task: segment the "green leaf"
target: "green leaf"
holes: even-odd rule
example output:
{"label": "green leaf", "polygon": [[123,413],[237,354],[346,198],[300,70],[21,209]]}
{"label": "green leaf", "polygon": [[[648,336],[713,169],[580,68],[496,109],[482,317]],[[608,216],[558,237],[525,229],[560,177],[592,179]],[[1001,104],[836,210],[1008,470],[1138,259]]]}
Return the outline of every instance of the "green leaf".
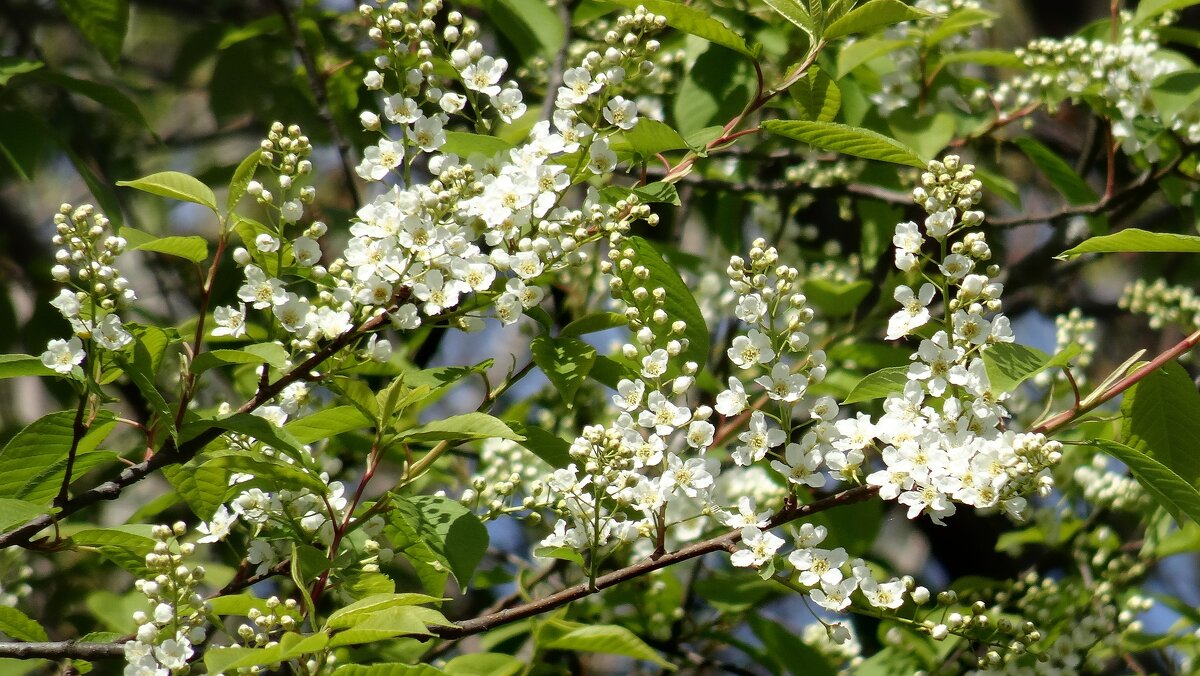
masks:
{"label": "green leaf", "polygon": [[207,456],[201,465],[202,468],[217,468],[224,471],[227,476],[234,473],[250,474],[255,478],[251,481],[230,486],[227,494],[236,494],[249,489],[255,482],[262,482],[268,485],[285,486],[292,490],[304,488],[319,496],[327,495],[329,490],[325,482],[297,465],[288,463],[276,457],[239,450],[235,452],[222,452],[218,454]]}
{"label": "green leaf", "polygon": [[129,16],[127,0],[60,0],[58,4],[68,19],[101,54],[109,64],[114,65],[119,61],[127,29]]}
{"label": "green leaf", "polygon": [[215,213],[218,211],[215,196],[211,189],[194,177],[178,172],[168,171],[153,174],[130,181],[118,181],[116,185],[132,188],[156,195],[199,204],[207,207]]}
{"label": "green leaf", "polygon": [[[672,150],[688,149],[689,145],[677,131],[665,123],[646,117],[640,117],[633,128],[623,133],[624,142],[632,152],[636,153],[645,158],[651,158],[660,153]],[[620,148],[622,144],[614,144],[614,149]]]}
{"label": "green leaf", "polygon": [[523,661],[511,655],[496,653],[476,653],[461,655],[450,660],[444,667],[444,672],[450,676],[515,676],[523,672],[525,665]]}
{"label": "green leaf", "polygon": [[619,327],[627,326],[628,319],[622,314],[610,312],[600,312],[587,315],[569,323],[560,332],[559,337],[575,337]]}
{"label": "green leaf", "polygon": [[982,183],[985,190],[999,196],[1016,207],[1020,207],[1021,203],[1018,187],[1013,181],[1004,176],[977,168],[974,175]]}
{"label": "green leaf", "polygon": [[551,641],[542,647],[548,649],[556,649],[621,655],[644,661],[651,662],[666,669],[672,670],[676,668],[665,660],[653,649],[627,628],[615,625],[591,625],[575,629]]}
{"label": "green leaf", "polygon": [[120,228],[119,235],[127,240],[129,250],[136,250],[156,252],[179,257],[198,263],[202,262],[208,257],[207,242],[204,238],[197,236],[179,236],[157,237],[148,233],[127,226]]}
{"label": "green leaf", "polygon": [[517,442],[556,469],[565,468],[570,464],[571,460],[569,453],[570,443],[549,431],[537,426],[514,422],[508,422],[509,426],[515,431],[523,436],[524,440]]}
{"label": "green leaf", "polygon": [[845,77],[860,65],[900,48],[908,47],[909,43],[903,40],[884,40],[876,38],[865,38],[846,45],[838,52],[836,73],[839,80]]}
{"label": "green leaf", "polygon": [[955,117],[950,113],[942,112],[917,118],[907,107],[894,112],[888,120],[888,127],[897,140],[912,148],[921,157],[938,157],[954,137],[956,124]]}
{"label": "green leaf", "polygon": [[[13,497],[38,504],[49,504],[59,491],[66,471],[67,457],[64,456],[41,470],[27,481],[23,487],[15,493]],[[94,468],[105,464],[119,461],[120,457],[116,452],[99,450],[95,451],[77,452],[72,468],[72,484]]]}
{"label": "green leaf", "polygon": [[200,418],[185,424],[180,434],[181,443],[186,443],[208,429],[215,428],[246,435],[296,457],[301,456],[300,444],[284,430],[276,427],[264,418],[246,413],[238,413],[222,418]]}
{"label": "green leaf", "polygon": [[592,378],[610,388],[615,390],[622,379],[633,379],[639,377],[636,371],[621,363],[607,356],[598,355],[589,374]]}
{"label": "green leaf", "polygon": [[820,652],[802,641],[795,632],[759,614],[752,614],[749,618],[749,624],[752,631],[762,642],[766,654],[777,661],[778,665],[794,676],[836,676],[837,672]]}
{"label": "green leaf", "polygon": [[1142,0],[1138,3],[1137,8],[1133,21],[1134,25],[1139,25],[1159,15],[1168,11],[1178,11],[1183,9],[1200,3],[1200,0]]}
{"label": "green leaf", "polygon": [[366,619],[368,615],[396,607],[438,603],[443,600],[437,597],[416,593],[402,593],[396,594],[390,593],[370,596],[334,611],[327,619],[325,623],[325,629],[343,629],[352,627]]}
{"label": "green leaf", "polygon": [[91,99],[113,112],[117,113],[154,134],[153,128],[133,99],[116,87],[98,82],[74,78],[58,72],[42,71],[35,76],[41,80],[63,88]]}
{"label": "green leaf", "polygon": [[818,277],[810,277],[803,282],[802,288],[809,301],[822,311],[825,316],[832,318],[842,317],[850,314],[857,308],[859,304],[870,292],[873,286],[869,281],[861,280],[850,282],[840,282]]}
{"label": "green leaf", "polygon": [[1151,98],[1162,120],[1168,121],[1173,120],[1181,113],[1190,109],[1200,101],[1200,69],[1194,68],[1172,72],[1161,76],[1154,81],[1150,93]]}
{"label": "green leaf", "polygon": [[1090,238],[1076,246],[1058,255],[1057,258],[1066,260],[1085,253],[1111,253],[1142,252],[1161,253],[1174,252],[1189,253],[1200,252],[1200,236],[1151,232],[1135,228],[1127,228],[1116,233]]}
{"label": "green leaf", "polygon": [[429,665],[425,664],[384,663],[369,665],[354,665],[348,664],[340,666],[334,670],[335,676],[436,676],[446,673]]}
{"label": "green leaf", "polygon": [[954,35],[968,30],[976,26],[990,22],[1000,17],[998,13],[976,8],[966,7],[952,13],[935,28],[927,33],[925,40],[925,46],[931,47]]}
{"label": "green leaf", "polygon": [[151,536],[152,526],[134,524],[104,528],[90,528],[76,532],[71,535],[71,540],[75,545],[95,548],[106,558],[130,572],[140,575],[146,571],[145,556],[153,550],[156,542]]}
{"label": "green leaf", "polygon": [[224,501],[229,490],[228,481],[228,473],[224,468],[215,466],[207,467],[189,463],[185,465],[172,465],[162,468],[163,474],[173,488],[183,499],[196,516],[204,520],[209,520]]}
{"label": "green leaf", "polygon": [[863,33],[904,21],[908,21],[930,16],[930,13],[917,9],[898,0],[869,0],[866,3],[852,10],[825,28],[823,38],[828,41],[847,35]]}
{"label": "green leaf", "polygon": [[370,427],[375,423],[368,418],[357,407],[345,405],[322,409],[310,415],[288,422],[283,428],[301,444],[307,444],[348,432]]}
{"label": "green leaf", "polygon": [[885,397],[890,394],[901,392],[908,380],[907,374],[908,366],[897,366],[882,369],[866,376],[858,382],[844,400],[843,404],[859,403]]}
{"label": "green leaf", "polygon": [[1124,463],[1142,486],[1164,507],[1176,515],[1184,514],[1194,522],[1200,523],[1200,491],[1170,468],[1151,457],[1122,443],[1106,440],[1092,440],[1093,445]]}
{"label": "green leaf", "polygon": [[974,50],[972,51],[955,51],[941,55],[939,62],[943,64],[956,63],[972,63],[987,66],[1016,69],[1023,68],[1024,64],[1013,52],[1002,50]]}
{"label": "green leaf", "polygon": [[585,561],[579,551],[573,548],[565,546],[552,547],[546,546],[534,548],[534,555],[541,558],[551,558],[570,562],[581,566],[585,566]]}
{"label": "green leaf", "polygon": [[161,424],[165,427],[172,438],[178,441],[178,431],[175,425],[175,414],[173,409],[156,386],[155,380],[157,373],[155,360],[150,348],[141,338],[135,337],[132,359],[123,354],[115,354],[114,357],[129,379],[138,389],[157,415]]}
{"label": "green leaf", "polygon": [[1041,143],[1031,138],[1026,137],[1017,139],[1015,143],[1021,150],[1046,177],[1057,190],[1073,205],[1094,203],[1098,198],[1095,192],[1074,170],[1067,162]]}
{"label": "green leaf", "polygon": [[490,157],[500,153],[506,153],[514,147],[502,139],[493,136],[453,131],[447,131],[446,136],[446,143],[437,151],[444,154],[452,153],[461,156],[464,160],[472,154],[477,153]]}
{"label": "green leaf", "polygon": [[41,625],[14,607],[0,605],[0,632],[19,641],[40,642],[49,641],[47,633]]}
{"label": "green leaf", "polygon": [[612,185],[603,187],[600,191],[601,198],[609,204],[615,205],[619,201],[627,199],[632,195],[636,195],[641,203],[666,203],[679,206],[680,202],[677,190],[674,184],[659,182],[655,182],[643,186],[629,187]]}
{"label": "green leaf", "polygon": [[411,441],[433,441],[450,440],[455,441],[478,440],[497,438],[521,441],[520,435],[514,432],[502,421],[488,414],[477,412],[471,412],[432,422],[400,432],[397,436],[397,440]]}
{"label": "green leaf", "polygon": [[1123,418],[1123,443],[1162,464],[1194,487],[1200,482],[1200,424],[1200,394],[1188,373],[1177,362],[1170,362],[1150,373],[1126,391],[1122,400],[1121,410]]}
{"label": "green leaf", "polygon": [[811,14],[796,0],[764,0],[764,2],[782,16],[805,32],[814,43],[820,39],[821,26],[818,26]]}
{"label": "green leaf", "polygon": [[686,70],[676,89],[672,105],[672,121],[676,130],[685,137],[691,147],[702,146],[721,135],[722,126],[716,126],[717,135],[699,142],[712,133],[713,125],[722,125],[729,119],[740,112],[752,96],[753,71],[745,60],[729,58],[727,50],[714,46],[710,46],[699,54]]}
{"label": "green leaf", "polygon": [[244,196],[249,184],[253,179],[261,159],[261,148],[254,151],[239,163],[230,182],[226,202],[226,211],[231,213]]}
{"label": "green leaf", "polygon": [[[46,415],[30,424],[10,439],[0,452],[0,497],[14,497],[26,491],[30,482],[43,474],[45,470],[67,457],[73,438],[74,411],[61,411]],[[88,453],[95,450],[115,425],[114,415],[107,411],[101,411],[79,443],[76,450],[77,455]]]}
{"label": "green leaf", "polygon": [[841,106],[841,93],[835,82],[821,69],[813,67],[801,78],[789,89],[789,93],[799,106],[800,119],[821,122],[828,122],[834,119]]}
{"label": "green leaf", "polygon": [[436,496],[420,496],[412,498],[393,496],[394,509],[390,512],[389,521],[399,532],[399,536],[393,540],[401,550],[418,542],[425,547],[443,564],[449,568],[462,588],[467,588],[475,569],[485,554],[489,540],[487,530],[475,515],[460,503],[449,498]]}
{"label": "green leaf", "polygon": [[41,503],[34,503],[19,499],[5,498],[0,498],[0,533],[6,532],[10,529],[23,524],[46,513]]}
{"label": "green leaf", "polygon": [[629,9],[635,9],[640,6],[653,13],[666,17],[668,25],[678,30],[691,34],[727,48],[753,59],[757,55],[748,46],[743,38],[708,12],[670,0],[607,0],[613,3]]}
{"label": "green leaf", "polygon": [[[699,370],[703,370],[709,351],[709,332],[703,316],[689,288],[684,283],[674,265],[668,263],[649,241],[638,237],[629,237],[621,243],[622,250],[633,250],[633,265],[627,269],[617,271],[624,283],[623,294],[631,294],[635,288],[644,287],[650,290],[661,288],[666,292],[661,307],[668,316],[668,322],[660,326],[651,326],[659,338],[668,337],[672,322],[679,320],[685,322],[686,326],[683,336],[688,342],[687,346],[680,354],[681,360],[696,362]],[[634,272],[638,267],[645,267],[649,273],[645,281],[635,277]]]}
{"label": "green leaf", "polygon": [[761,124],[764,129],[773,133],[798,140],[818,148],[853,156],[923,168],[928,164],[918,156],[915,151],[896,140],[867,129],[829,122],[803,121],[797,120],[789,121],[771,120]]}
{"label": "green leaf", "polygon": [[509,39],[523,56],[540,55],[551,61],[565,39],[565,28],[554,10],[543,0],[485,0],[483,8],[487,16]]}
{"label": "green leaf", "polygon": [[993,392],[1011,392],[1022,382],[1046,368],[1051,360],[1050,356],[1038,349],[1016,343],[995,343],[983,350],[981,355],[983,359]]}
{"label": "green leaf", "polygon": [[269,648],[256,649],[235,647],[231,648],[215,648],[205,652],[204,661],[209,673],[218,674],[233,672],[240,668],[271,665],[284,662],[324,650],[329,643],[329,636],[323,632],[305,636],[295,633],[287,633],[281,636],[277,645]]}
{"label": "green leaf", "polygon": [[54,376],[58,373],[44,365],[39,357],[22,354],[5,354],[0,356],[0,379],[24,376]]}
{"label": "green leaf", "polygon": [[591,345],[577,338],[552,338],[541,334],[533,340],[530,347],[535,362],[559,392],[568,408],[572,407],[576,393],[586,378],[596,358],[596,351]]}
{"label": "green leaf", "polygon": [[238,349],[217,349],[202,353],[196,357],[192,364],[192,372],[199,373],[221,365],[249,364],[268,364],[280,370],[287,365],[288,353],[282,346],[274,342],[265,342]]}
{"label": "green leaf", "polygon": [[5,86],[12,77],[26,73],[35,71],[44,67],[45,65],[42,61],[32,60],[9,56],[0,56],[0,86]]}

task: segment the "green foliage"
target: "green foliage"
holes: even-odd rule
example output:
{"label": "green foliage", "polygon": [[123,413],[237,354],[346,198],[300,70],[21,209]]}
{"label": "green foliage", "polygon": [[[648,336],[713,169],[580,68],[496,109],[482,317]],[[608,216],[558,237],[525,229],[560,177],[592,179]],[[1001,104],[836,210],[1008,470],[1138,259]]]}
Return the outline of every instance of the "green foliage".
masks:
{"label": "green foliage", "polygon": [[767,131],[807,143],[815,147],[862,158],[918,167],[925,167],[925,162],[914,151],[898,141],[871,130],[837,123],[798,120],[786,121],[771,120],[762,124]]}

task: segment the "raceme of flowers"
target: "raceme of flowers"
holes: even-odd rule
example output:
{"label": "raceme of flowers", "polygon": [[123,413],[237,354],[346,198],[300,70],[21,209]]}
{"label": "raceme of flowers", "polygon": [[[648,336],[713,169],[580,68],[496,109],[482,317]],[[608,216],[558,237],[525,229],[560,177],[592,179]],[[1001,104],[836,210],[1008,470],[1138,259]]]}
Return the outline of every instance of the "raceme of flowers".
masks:
{"label": "raceme of flowers", "polygon": [[1000,85],[993,91],[978,90],[974,97],[981,100],[990,99],[1004,111],[1015,109],[1037,102],[1052,107],[1067,99],[1077,101],[1086,96],[1099,96],[1113,116],[1111,127],[1113,136],[1127,154],[1144,153],[1147,161],[1156,162],[1161,156],[1152,134],[1138,128],[1144,121],[1154,128],[1174,131],[1192,144],[1200,142],[1200,107],[1192,106],[1169,119],[1164,119],[1151,95],[1152,83],[1161,76],[1181,69],[1185,66],[1169,56],[1160,44],[1158,29],[1175,21],[1170,11],[1157,18],[1149,25],[1135,26],[1132,13],[1121,12],[1119,35],[1115,41],[1074,36],[1061,40],[1041,38],[1015,52],[1030,72]]}

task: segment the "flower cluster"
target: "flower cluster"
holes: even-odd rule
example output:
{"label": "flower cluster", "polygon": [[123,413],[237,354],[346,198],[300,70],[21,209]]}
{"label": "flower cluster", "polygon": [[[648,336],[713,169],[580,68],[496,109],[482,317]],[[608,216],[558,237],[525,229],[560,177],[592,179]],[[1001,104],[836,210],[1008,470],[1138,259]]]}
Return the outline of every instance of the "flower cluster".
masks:
{"label": "flower cluster", "polygon": [[[1026,505],[1023,495],[1034,490],[1045,494],[1053,483],[1047,469],[1060,459],[1059,444],[1041,436],[1003,430],[1003,421],[1009,414],[1001,402],[1007,394],[993,391],[981,354],[990,344],[1013,341],[1008,319],[999,312],[1002,286],[992,280],[997,268],[979,269],[992,255],[983,234],[973,230],[954,242],[956,235],[983,222],[984,213],[972,209],[981,199],[981,186],[970,165],[962,164],[957,156],[947,156],[943,162],[932,161],[913,197],[928,213],[923,232],[914,222],[898,224],[894,238],[896,266],[904,272],[932,267],[937,271],[918,291],[901,284],[894,293],[903,308],[889,320],[888,339],[902,338],[931,323],[936,329],[929,338],[923,338],[908,370],[904,392],[890,394],[884,404],[885,415],[859,435],[879,440],[884,468],[869,474],[867,483],[879,487],[881,497],[907,505],[910,519],[927,512],[935,522],[955,512],[955,501],[980,508],[1000,505],[1011,515],[1019,515]],[[940,296],[943,310],[938,319],[928,309],[935,296]],[[926,244],[937,248],[936,258],[925,254]]]}
{"label": "flower cluster", "polygon": [[1160,329],[1166,326],[1176,325],[1188,332],[1200,327],[1200,298],[1192,288],[1182,285],[1169,285],[1165,279],[1160,278],[1151,283],[1139,278],[1125,288],[1119,301],[1119,307],[1134,313],[1147,315],[1151,328]]}
{"label": "flower cluster", "polygon": [[1073,483],[1081,488],[1086,502],[1098,509],[1139,512],[1152,504],[1150,497],[1138,481],[1126,473],[1114,469],[1109,457],[1103,454],[1092,455],[1091,461],[1077,466],[1072,473]]}
{"label": "flower cluster", "polygon": [[[928,12],[929,16],[913,21],[899,23],[889,27],[885,32],[885,38],[898,46],[887,51],[887,64],[890,69],[880,74],[880,91],[871,94],[869,98],[881,115],[887,116],[897,110],[908,107],[921,98],[923,90],[928,84],[921,79],[926,77],[924,60],[927,56],[927,40],[942,24],[945,19],[960,10],[980,10],[987,4],[981,0],[917,0],[913,5],[918,9]],[[947,34],[937,45],[944,52],[960,50],[970,45],[971,32],[959,29]],[[948,87],[944,93],[947,97],[957,97],[952,88]],[[985,27],[991,20],[984,20],[981,27]],[[951,63],[947,63],[947,67],[956,67]]]}
{"label": "flower cluster", "polygon": [[[1072,374],[1078,386],[1086,381],[1086,370],[1092,363],[1097,347],[1095,334],[1096,328],[1096,319],[1084,316],[1079,308],[1073,308],[1066,314],[1061,314],[1055,317],[1056,333],[1055,354],[1074,345],[1080,349],[1072,361],[1075,368]],[[1043,386],[1049,384],[1052,379],[1066,380],[1066,374],[1059,370],[1054,372],[1041,372],[1035,375],[1034,382]]]}
{"label": "flower cluster", "polygon": [[1002,110],[1012,110],[1038,102],[1052,108],[1064,100],[1076,101],[1098,94],[1105,107],[1103,113],[1112,119],[1112,134],[1128,155],[1144,151],[1148,161],[1157,161],[1160,155],[1157,146],[1149,141],[1159,129],[1169,129],[1178,133],[1190,143],[1200,142],[1200,108],[1193,106],[1170,119],[1164,119],[1151,95],[1152,86],[1156,78],[1184,67],[1177,60],[1166,57],[1160,45],[1158,33],[1160,26],[1168,24],[1175,18],[1168,11],[1149,25],[1134,25],[1132,13],[1122,12],[1120,33],[1115,41],[1074,36],[1061,40],[1042,37],[1016,52],[1030,73],[1001,84],[993,90],[978,90],[974,95],[977,100],[990,100]]}
{"label": "flower cluster", "polygon": [[544,477],[549,473],[550,468],[543,460],[514,442],[503,439],[488,439],[481,444],[477,472],[472,478],[471,487],[465,491],[461,497],[462,502],[477,509],[482,519],[490,519],[509,513],[531,510],[531,514],[540,514],[538,510],[547,507],[548,492]]}
{"label": "flower cluster", "polygon": [[134,340],[133,336],[124,326],[116,310],[121,306],[136,299],[136,295],[115,265],[116,257],[125,251],[128,243],[125,239],[113,234],[109,220],[90,204],[76,208],[63,203],[54,219],[56,232],[52,241],[58,248],[55,254],[56,265],[51,270],[53,278],[72,287],[63,289],[51,303],[70,324],[74,335],[66,340],[52,339],[41,357],[43,364],[61,374],[68,374],[83,362],[85,355],[85,342],[108,351],[122,350]]}
{"label": "flower cluster", "polygon": [[138,626],[134,639],[123,644],[127,665],[124,672],[126,676],[165,676],[169,674],[185,674],[189,672],[188,662],[196,652],[194,648],[205,641],[207,603],[197,592],[198,585],[204,579],[205,571],[202,566],[189,567],[183,563],[184,558],[194,553],[194,545],[176,540],[187,532],[186,525],[180,522],[170,526],[155,526],[152,533],[156,543],[152,552],[146,555],[144,563],[154,577],[136,580],[135,587],[146,597],[148,610],[135,611],[133,618]]}

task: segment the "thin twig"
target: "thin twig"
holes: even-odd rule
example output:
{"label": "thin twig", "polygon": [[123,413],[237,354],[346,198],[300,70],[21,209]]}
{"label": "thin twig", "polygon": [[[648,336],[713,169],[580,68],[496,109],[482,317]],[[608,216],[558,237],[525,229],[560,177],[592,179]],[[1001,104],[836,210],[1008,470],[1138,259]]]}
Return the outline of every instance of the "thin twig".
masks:
{"label": "thin twig", "polygon": [[[713,552],[728,550],[741,540],[741,530],[736,530],[693,544],[655,559],[647,559],[598,577],[591,583],[582,583],[519,606],[468,620],[452,626],[432,626],[429,630],[441,638],[458,638],[480,633],[508,623],[541,614],[654,571]],[[816,502],[781,511],[771,519],[768,528],[779,526],[797,519],[843,505],[861,502],[876,496],[879,488],[872,486],[861,486],[846,490]]]}

